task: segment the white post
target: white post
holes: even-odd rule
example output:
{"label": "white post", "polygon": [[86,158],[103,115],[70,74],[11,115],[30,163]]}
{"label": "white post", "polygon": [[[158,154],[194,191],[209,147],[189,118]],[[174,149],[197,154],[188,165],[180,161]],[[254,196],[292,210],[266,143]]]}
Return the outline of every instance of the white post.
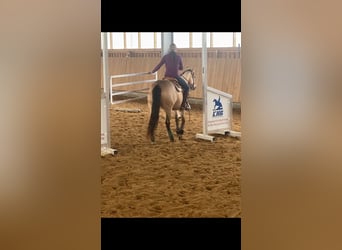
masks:
{"label": "white post", "polygon": [[[103,93],[101,93],[101,123],[105,123],[103,127],[101,124],[101,137],[102,137],[102,133],[105,133],[104,143],[102,143],[102,138],[101,139],[101,156],[103,156],[107,154],[111,154],[114,155],[117,151],[116,149],[112,149],[111,147],[110,132],[110,114],[109,110],[110,104],[110,89],[111,87],[109,83],[108,64],[108,55],[107,44],[108,42],[107,37],[107,33],[102,31],[101,35],[102,51],[103,81]],[[106,131],[102,131],[103,128]]]}
{"label": "white post", "polygon": [[162,56],[168,53],[169,47],[172,42],[173,44],[173,33],[171,32],[162,32],[161,35],[161,46]]}
{"label": "white post", "polygon": [[207,134],[207,125],[206,127],[207,121],[207,44],[206,33],[202,33],[202,81],[203,101],[203,132],[206,136]]}
{"label": "white post", "polygon": [[196,134],[196,138],[207,140],[214,141],[215,137],[208,135],[207,126],[207,111],[208,113],[207,106],[207,37],[205,32],[203,33],[202,34],[202,82],[203,102],[203,133],[201,134]]}

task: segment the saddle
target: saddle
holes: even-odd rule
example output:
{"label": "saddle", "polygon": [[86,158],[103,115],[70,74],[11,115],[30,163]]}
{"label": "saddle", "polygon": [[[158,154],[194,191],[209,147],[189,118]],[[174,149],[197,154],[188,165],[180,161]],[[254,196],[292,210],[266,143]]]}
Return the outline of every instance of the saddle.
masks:
{"label": "saddle", "polygon": [[180,84],[179,84],[177,79],[172,77],[164,77],[163,80],[168,80],[173,83],[175,87],[177,92],[182,92],[183,90]]}

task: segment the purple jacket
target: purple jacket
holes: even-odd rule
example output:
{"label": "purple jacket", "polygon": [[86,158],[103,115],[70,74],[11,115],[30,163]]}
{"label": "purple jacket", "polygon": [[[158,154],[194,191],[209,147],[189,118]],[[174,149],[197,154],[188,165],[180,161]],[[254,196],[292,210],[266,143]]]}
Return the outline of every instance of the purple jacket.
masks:
{"label": "purple jacket", "polygon": [[165,64],[166,69],[165,72],[165,77],[171,77],[175,78],[175,77],[179,76],[179,70],[183,70],[183,64],[181,56],[173,52],[172,52],[163,56],[161,60],[157,66],[152,70],[152,74],[153,73],[157,71],[161,68],[161,66]]}

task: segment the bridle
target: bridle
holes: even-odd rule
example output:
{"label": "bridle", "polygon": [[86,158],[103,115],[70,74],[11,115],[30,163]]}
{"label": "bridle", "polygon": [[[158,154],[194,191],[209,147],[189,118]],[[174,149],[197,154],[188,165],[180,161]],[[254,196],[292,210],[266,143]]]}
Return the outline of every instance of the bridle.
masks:
{"label": "bridle", "polygon": [[[191,90],[195,90],[196,89],[195,80],[194,82],[195,77],[194,72],[192,69],[187,69],[183,71],[180,76],[186,81],[189,86]],[[186,73],[189,72],[191,73],[192,83],[190,83],[190,81],[184,77],[185,72]]]}

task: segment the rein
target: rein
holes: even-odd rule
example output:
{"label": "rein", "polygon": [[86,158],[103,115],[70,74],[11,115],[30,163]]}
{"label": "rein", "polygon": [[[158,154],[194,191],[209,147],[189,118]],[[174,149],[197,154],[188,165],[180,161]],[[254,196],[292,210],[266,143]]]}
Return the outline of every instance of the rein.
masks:
{"label": "rein", "polygon": [[[195,88],[194,75],[192,69],[188,69],[184,71],[183,71],[181,75],[180,76],[186,81],[188,85],[190,85],[190,88],[194,90]],[[186,72],[190,72],[193,79],[193,83],[192,84],[189,84],[189,80],[188,80],[183,76]]]}

